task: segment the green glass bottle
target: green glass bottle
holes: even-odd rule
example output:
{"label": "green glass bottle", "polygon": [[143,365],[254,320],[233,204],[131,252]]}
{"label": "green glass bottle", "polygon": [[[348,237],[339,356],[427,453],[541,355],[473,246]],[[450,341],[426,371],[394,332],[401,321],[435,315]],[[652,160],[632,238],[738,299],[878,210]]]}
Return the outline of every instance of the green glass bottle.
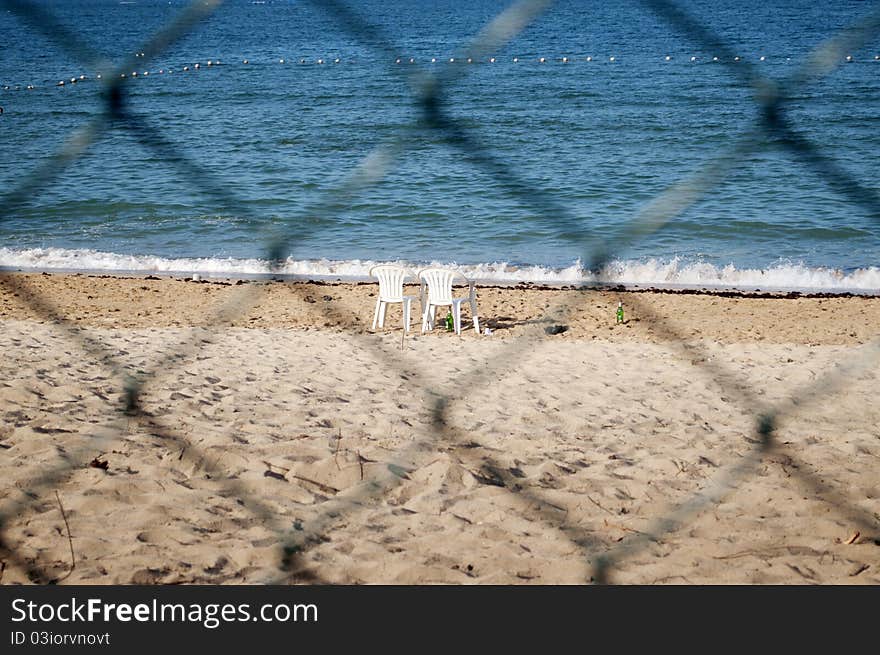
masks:
{"label": "green glass bottle", "polygon": [[454,320],[451,311],[447,315],[445,321],[447,331],[450,332],[454,331]]}

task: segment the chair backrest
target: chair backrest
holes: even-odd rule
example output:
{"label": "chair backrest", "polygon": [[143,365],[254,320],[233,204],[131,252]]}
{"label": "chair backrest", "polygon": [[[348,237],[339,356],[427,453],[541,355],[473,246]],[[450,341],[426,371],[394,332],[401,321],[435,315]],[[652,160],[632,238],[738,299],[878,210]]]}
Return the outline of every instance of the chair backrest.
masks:
{"label": "chair backrest", "polygon": [[428,291],[428,302],[432,304],[451,304],[453,296],[452,293],[452,285],[454,278],[460,277],[466,280],[460,273],[451,270],[438,268],[429,268],[419,272],[419,279],[427,283]]}
{"label": "chair backrest", "polygon": [[379,284],[379,298],[384,301],[400,302],[403,298],[403,285],[404,281],[407,276],[407,270],[399,266],[391,265],[379,265],[371,268],[369,272],[370,276],[378,278]]}

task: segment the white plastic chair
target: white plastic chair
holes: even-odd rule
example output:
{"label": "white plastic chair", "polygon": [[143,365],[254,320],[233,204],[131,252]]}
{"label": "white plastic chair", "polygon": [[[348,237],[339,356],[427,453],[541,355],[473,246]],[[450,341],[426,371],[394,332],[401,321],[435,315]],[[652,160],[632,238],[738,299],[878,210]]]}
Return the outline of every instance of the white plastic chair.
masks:
{"label": "white plastic chair", "polygon": [[371,268],[369,272],[370,276],[378,278],[379,284],[379,292],[374,315],[372,330],[376,330],[377,324],[380,328],[384,327],[386,309],[389,303],[403,303],[403,317],[404,331],[409,333],[411,321],[411,307],[414,296],[403,295],[403,284],[408,274],[407,270],[401,267],[393,265],[379,265]]}
{"label": "white plastic chair", "polygon": [[[475,283],[456,271],[438,268],[423,269],[418,274],[421,285],[420,295],[423,310],[422,325],[422,332],[429,329],[433,329],[436,309],[447,306],[451,307],[456,335],[461,333],[461,303],[469,302],[475,330],[480,333],[477,309]],[[455,278],[460,278],[468,284],[469,290],[467,297],[457,298],[453,297],[453,282]],[[424,297],[424,288],[427,284],[427,302]]]}

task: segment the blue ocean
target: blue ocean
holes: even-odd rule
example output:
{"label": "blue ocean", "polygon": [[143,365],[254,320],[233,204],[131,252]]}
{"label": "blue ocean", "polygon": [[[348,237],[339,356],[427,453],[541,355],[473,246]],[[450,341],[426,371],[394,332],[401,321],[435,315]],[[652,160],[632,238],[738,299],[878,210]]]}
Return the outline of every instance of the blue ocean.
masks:
{"label": "blue ocean", "polygon": [[[374,262],[449,263],[482,280],[572,283],[602,276],[626,284],[880,291],[880,216],[872,198],[880,194],[880,38],[875,32],[839,43],[830,39],[859,30],[878,9],[877,3],[732,0],[675,2],[687,22],[649,2],[574,0],[551,3],[510,38],[484,48],[487,25],[510,28],[510,3],[490,0],[347,0],[345,12],[319,1],[241,0],[196,5],[208,15],[153,57],[151,40],[191,7],[181,0],[42,0],[24,14],[0,1],[0,266],[6,269],[197,273],[250,276],[267,272],[270,244],[283,244],[283,274],[361,278]],[[743,72],[787,90],[781,110],[803,149],[761,129],[760,91]],[[680,198],[708,175],[712,182],[658,223],[633,230],[659,204]],[[109,83],[121,80],[122,106],[136,121],[110,121],[105,102]],[[427,121],[423,97],[433,78],[441,81],[436,103],[442,124]],[[838,172],[845,184],[829,182],[829,169]]]}

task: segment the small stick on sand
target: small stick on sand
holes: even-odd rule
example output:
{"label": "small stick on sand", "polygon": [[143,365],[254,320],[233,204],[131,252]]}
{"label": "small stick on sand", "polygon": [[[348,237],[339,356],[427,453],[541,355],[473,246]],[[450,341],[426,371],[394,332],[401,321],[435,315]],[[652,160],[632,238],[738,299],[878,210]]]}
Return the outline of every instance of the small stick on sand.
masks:
{"label": "small stick on sand", "polygon": [[326,493],[338,494],[340,490],[336,488],[326,484],[301,476],[294,474],[293,476],[294,478],[314,485]]}
{"label": "small stick on sand", "polygon": [[71,568],[64,576],[58,579],[58,583],[70,576],[75,568],[76,563],[75,558],[74,548],[73,548],[71,532],[64,508],[57,490],[55,490],[55,493],[64,522],[66,527],[71,557]]}
{"label": "small stick on sand", "polygon": [[618,523],[610,523],[606,520],[604,520],[604,526],[617,529],[627,532],[638,534],[652,539],[659,542],[652,534],[638,530],[622,525]]}
{"label": "small stick on sand", "polygon": [[264,465],[271,470],[277,469],[286,473],[290,471],[290,468],[284,467],[270,462],[265,460],[261,460]]}
{"label": "small stick on sand", "polygon": [[849,573],[849,577],[855,577],[869,568],[869,564],[857,564]]}
{"label": "small stick on sand", "polygon": [[587,495],[587,498],[595,505],[612,516],[616,514],[613,512],[602,505],[592,498],[591,496]]}

